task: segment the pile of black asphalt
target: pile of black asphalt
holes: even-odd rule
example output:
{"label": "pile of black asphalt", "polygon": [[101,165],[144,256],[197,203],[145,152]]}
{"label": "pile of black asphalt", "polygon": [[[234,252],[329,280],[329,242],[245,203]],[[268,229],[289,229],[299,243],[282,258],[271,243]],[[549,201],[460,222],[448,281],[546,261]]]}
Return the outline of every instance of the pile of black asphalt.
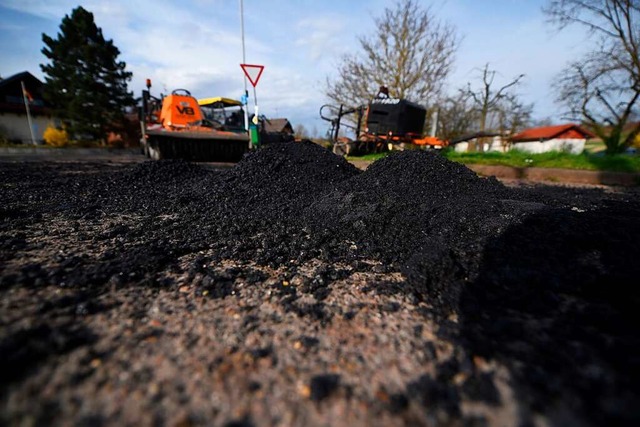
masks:
{"label": "pile of black asphalt", "polygon": [[[554,419],[598,425],[640,423],[640,336],[633,313],[640,309],[640,199],[634,194],[609,194],[599,189],[568,189],[560,187],[509,188],[492,178],[484,178],[436,153],[421,151],[394,152],[361,172],[342,158],[311,142],[275,144],[248,155],[232,169],[218,170],[182,161],[152,161],[128,165],[41,163],[4,163],[0,169],[0,295],[13,288],[51,286],[82,289],[83,307],[96,311],[108,309],[91,303],[92,298],[112,287],[169,289],[176,284],[163,272],[176,270],[179,257],[206,251],[206,264],[232,260],[277,268],[284,266],[295,276],[297,266],[311,260],[350,266],[352,272],[402,273],[404,281],[375,285],[376,293],[404,295],[429,307],[427,315],[439,323],[438,333],[451,339],[468,354],[498,361],[509,369],[518,401],[529,414],[552,414],[560,407],[565,412]],[[46,224],[52,217],[64,218],[67,224],[78,223],[79,247],[70,245],[47,260],[31,259],[25,255],[37,245],[30,231],[32,223]],[[0,377],[9,382],[22,380],[21,370],[30,351],[45,351],[29,340],[43,338],[45,330],[32,336],[3,336],[0,346]],[[342,274],[337,269],[313,290],[319,293]],[[83,224],[96,224],[92,233]],[[319,313],[318,322],[331,321]]]}

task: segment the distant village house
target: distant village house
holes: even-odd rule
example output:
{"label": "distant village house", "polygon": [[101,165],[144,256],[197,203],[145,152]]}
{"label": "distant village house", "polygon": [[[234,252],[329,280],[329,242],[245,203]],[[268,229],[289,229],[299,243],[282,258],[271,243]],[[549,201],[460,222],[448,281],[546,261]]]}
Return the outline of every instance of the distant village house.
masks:
{"label": "distant village house", "polygon": [[35,142],[39,144],[43,142],[43,135],[47,127],[52,121],[51,115],[45,104],[42,96],[44,84],[30,73],[25,71],[14,75],[8,78],[0,80],[0,138],[16,143],[32,143],[32,135],[27,114],[28,107]]}
{"label": "distant village house", "polygon": [[277,118],[273,119],[268,119],[264,121],[264,127],[261,139],[263,143],[269,143],[290,141],[294,141],[294,129],[288,119],[284,118]]}
{"label": "distant village house", "polygon": [[573,154],[580,154],[584,151],[586,140],[594,137],[594,134],[578,125],[574,124],[563,124],[565,125],[550,126],[527,129],[511,137],[512,149],[535,153],[541,153],[551,151],[561,151]]}
{"label": "distant village house", "polygon": [[265,121],[265,131],[271,133],[283,133],[287,134],[292,135],[294,134],[294,130],[291,124],[288,119],[284,118],[276,118],[274,119],[269,119]]}
{"label": "distant village house", "polygon": [[541,153],[553,151],[560,151],[578,155],[583,152],[587,140],[595,137],[591,132],[576,124],[564,124],[560,125],[531,128],[527,129],[510,137],[503,136],[498,133],[492,133],[488,132],[475,134],[454,142],[454,149],[458,152],[468,151],[469,145],[475,143],[476,148],[479,144],[483,144],[484,151],[493,151],[506,152],[512,150],[517,150],[532,153]]}
{"label": "distant village house", "polygon": [[477,150],[482,146],[484,152],[492,151],[505,152],[509,150],[509,141],[505,136],[498,132],[477,132],[475,133],[466,135],[450,142],[453,144],[455,152],[468,152],[470,146],[475,146]]}

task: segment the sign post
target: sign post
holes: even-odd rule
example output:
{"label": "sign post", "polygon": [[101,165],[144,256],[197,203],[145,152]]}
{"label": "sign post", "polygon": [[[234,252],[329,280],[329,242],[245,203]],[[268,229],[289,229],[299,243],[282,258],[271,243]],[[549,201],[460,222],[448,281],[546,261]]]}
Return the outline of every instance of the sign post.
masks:
{"label": "sign post", "polygon": [[[256,91],[256,87],[264,69],[264,65],[246,64],[240,64],[241,67],[246,77],[249,81],[253,87],[254,101],[254,116],[252,122],[254,126],[257,126],[259,122],[258,117],[259,112]],[[253,143],[253,136],[252,141]]]}
{"label": "sign post", "polygon": [[[240,0],[240,14],[241,28],[242,50],[242,63],[246,63],[245,35],[244,32],[244,15],[243,0]],[[242,103],[244,104],[244,124],[245,132],[249,130],[247,105],[249,93],[247,89],[247,79],[245,75],[244,79],[244,91]]]}
{"label": "sign post", "polygon": [[244,64],[240,64],[240,65],[244,72],[247,77],[254,88],[256,87],[264,69],[264,65]]}

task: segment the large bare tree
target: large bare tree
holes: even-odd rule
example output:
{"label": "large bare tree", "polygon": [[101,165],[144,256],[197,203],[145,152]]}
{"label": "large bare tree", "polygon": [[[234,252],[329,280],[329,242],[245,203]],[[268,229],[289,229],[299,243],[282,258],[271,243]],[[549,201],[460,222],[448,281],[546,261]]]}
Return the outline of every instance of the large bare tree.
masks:
{"label": "large bare tree", "polygon": [[640,29],[640,0],[552,0],[544,10],[550,21],[562,29],[573,24],[585,27],[595,40],[592,49],[582,58],[569,64],[557,79],[555,85],[558,90],[558,100],[568,107],[571,119],[583,121],[603,140],[609,154],[620,152],[630,146],[640,131],[640,123],[630,126],[631,121],[638,118],[638,100],[640,96],[640,60],[639,55]]}
{"label": "large bare tree", "polygon": [[532,123],[532,115],[533,105],[522,102],[518,96],[512,93],[507,94],[488,111],[485,123],[485,132],[480,132],[481,115],[482,110],[469,94],[467,86],[457,91],[455,95],[448,97],[442,101],[439,107],[438,136],[449,141],[464,140],[472,136],[479,137],[484,133],[490,133],[497,132],[502,135],[513,135]]}
{"label": "large bare tree", "polygon": [[359,38],[360,48],[358,52],[344,56],[334,79],[327,79],[326,94],[334,103],[354,107],[368,103],[370,99],[376,95],[380,86],[387,86],[391,97],[408,99],[429,107],[437,102],[446,79],[450,72],[458,44],[458,38],[453,26],[439,22],[428,8],[423,8],[414,0],[399,0],[393,9],[387,7],[381,17],[375,18],[376,30],[373,36]]}
{"label": "large bare tree", "polygon": [[[497,71],[490,69],[488,62],[483,69],[479,70],[481,82],[478,88],[473,89],[471,83],[468,83],[467,88],[462,90],[472,101],[478,122],[478,129],[481,134],[489,129],[496,130],[509,131],[525,122],[531,114],[532,106],[526,106],[520,102],[517,95],[513,90],[519,86],[525,74],[521,74],[502,86],[496,87],[495,82]],[[485,145],[482,143],[477,146],[470,144],[470,151],[483,151]]]}

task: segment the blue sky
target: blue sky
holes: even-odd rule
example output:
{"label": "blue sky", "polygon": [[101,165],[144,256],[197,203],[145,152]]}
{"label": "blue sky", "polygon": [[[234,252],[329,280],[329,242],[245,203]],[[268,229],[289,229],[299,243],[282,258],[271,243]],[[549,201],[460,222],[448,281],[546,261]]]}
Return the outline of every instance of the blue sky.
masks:
{"label": "blue sky", "polygon": [[[154,94],[178,88],[187,88],[197,97],[220,96],[239,98],[243,91],[242,59],[239,0],[186,0],[181,1],[149,0],[0,0],[0,74],[4,77],[26,70],[43,79],[39,65],[43,62],[41,34],[56,35],[63,17],[79,5],[94,13],[96,23],[121,51],[120,58],[134,75],[129,87],[138,97],[146,78],[152,78]],[[395,5],[394,0],[297,0],[244,0],[246,62],[266,66],[256,90],[261,112],[270,117],[288,117],[294,125],[303,124],[309,131],[324,134],[328,125],[317,116],[320,106],[326,102],[323,92],[325,79],[332,76],[342,55],[358,51],[357,37],[374,33],[373,17],[380,16],[385,8]],[[559,32],[546,23],[541,10],[545,0],[435,0],[422,2],[441,20],[454,25],[462,39],[448,84],[450,91],[477,81],[478,71],[486,63],[499,72],[497,84],[521,74],[527,75],[519,91],[524,101],[535,104],[535,117],[560,120],[561,108],[555,104],[551,81],[569,60],[576,58],[589,42],[578,28]]]}

